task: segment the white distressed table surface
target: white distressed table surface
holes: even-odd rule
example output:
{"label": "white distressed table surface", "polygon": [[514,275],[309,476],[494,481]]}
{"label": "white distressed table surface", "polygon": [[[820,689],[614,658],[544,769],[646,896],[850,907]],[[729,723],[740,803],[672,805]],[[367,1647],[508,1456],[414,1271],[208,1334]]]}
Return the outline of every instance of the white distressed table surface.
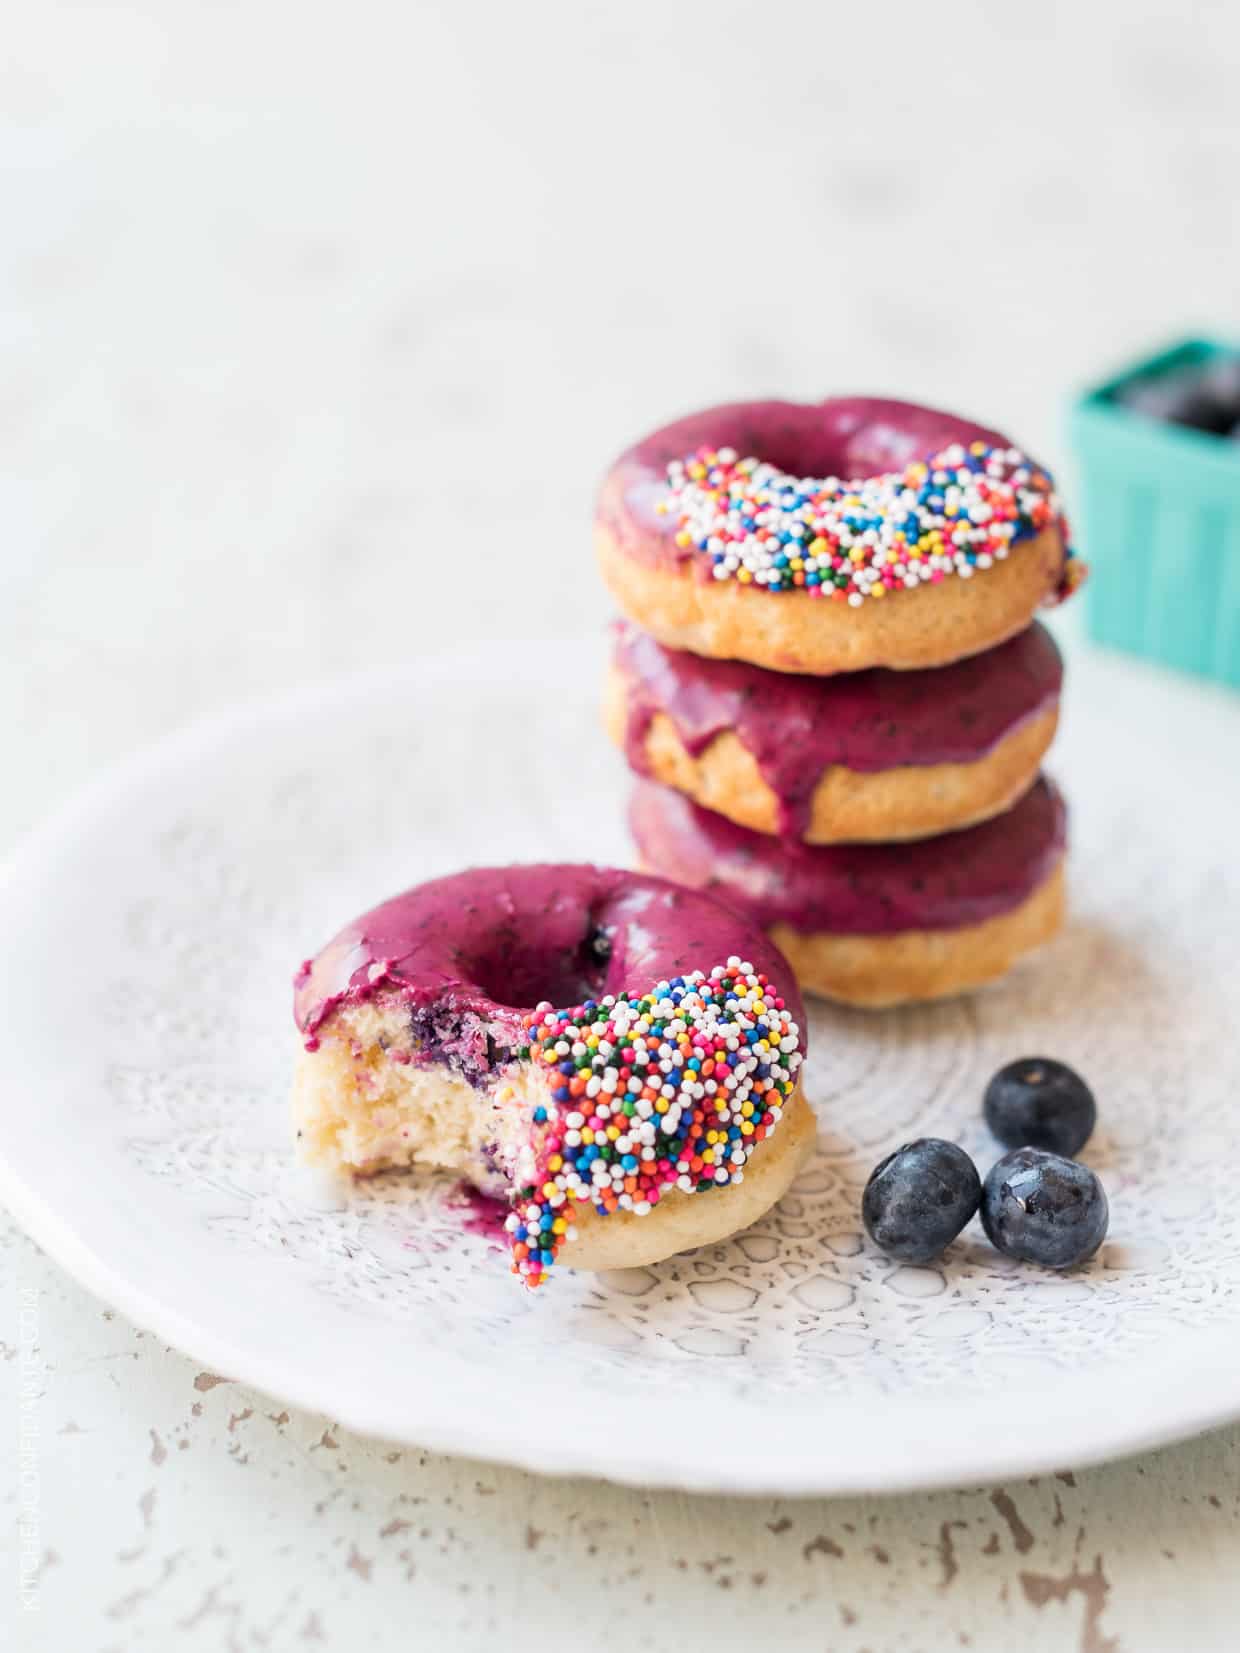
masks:
{"label": "white distressed table surface", "polygon": [[[20,51],[1,72],[0,436],[3,440],[0,671],[5,717],[0,849],[112,758],[221,705],[444,640],[598,629],[608,612],[585,549],[591,487],[611,450],[664,412],[730,395],[867,387],[978,410],[1056,459],[1065,390],[1166,333],[1206,323],[1236,331],[1239,15],[1231,7],[1050,3],[1009,15],[985,4],[861,11],[808,4],[458,5],[151,4],[27,7]],[[746,1503],[620,1491],[384,1448],[257,1396],[169,1351],[92,1299],[5,1225],[0,1346],[5,1415],[34,1403],[41,1573],[35,1609],[24,1612],[9,1561],[0,1591],[0,1645],[34,1649],[489,1648],[501,1635],[552,1649],[771,1645],[790,1648],[1234,1649],[1240,1612],[1240,1430],[1076,1477],[883,1502]],[[6,1557],[16,1534],[15,1478],[4,1475]]]}

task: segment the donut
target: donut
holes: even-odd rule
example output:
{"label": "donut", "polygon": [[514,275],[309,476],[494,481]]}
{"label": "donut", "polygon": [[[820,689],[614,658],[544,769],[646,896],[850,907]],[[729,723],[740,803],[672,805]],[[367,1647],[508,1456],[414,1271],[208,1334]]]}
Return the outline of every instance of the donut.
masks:
{"label": "donut", "polygon": [[902,669],[939,666],[995,646],[1027,627],[1040,606],[1067,595],[1082,576],[1049,475],[998,433],[950,414],[903,402],[866,398],[836,398],[813,404],[771,401],[728,404],[688,416],[646,437],[619,457],[602,484],[596,515],[596,547],[603,576],[623,613],[668,646],[783,671],[820,675],[879,667]]}
{"label": "donut", "polygon": [[752,922],[708,896],[654,877],[585,865],[539,865],[478,869],[420,884],[350,923],[295,975],[294,1015],[301,1042],[292,1092],[299,1155],[305,1163],[355,1175],[422,1164],[456,1172],[485,1195],[507,1199],[513,1271],[529,1286],[539,1286],[556,1260],[587,1270],[644,1265],[745,1228],[782,1196],[812,1148],[816,1129],[799,1081],[806,1048],[803,1008],[789,964]]}
{"label": "donut", "polygon": [[942,668],[897,672],[881,669],[811,679],[669,649],[628,622],[617,624],[604,709],[609,732],[635,772],[671,786],[741,826],[814,844],[901,840],[935,835],[975,823],[1009,808],[1032,784],[1057,727],[1063,661],[1048,631],[1036,624],[995,649]]}
{"label": "donut", "polygon": [[630,803],[630,825],[644,867],[720,896],[750,914],[789,959],[804,991],[855,1006],[878,1008],[964,993],[1002,975],[1018,957],[1056,934],[1063,917],[1066,814],[1060,793],[1042,776],[1010,811],[973,827],[909,843],[818,846],[759,835],[693,803],[681,793],[648,780],[639,781]]}

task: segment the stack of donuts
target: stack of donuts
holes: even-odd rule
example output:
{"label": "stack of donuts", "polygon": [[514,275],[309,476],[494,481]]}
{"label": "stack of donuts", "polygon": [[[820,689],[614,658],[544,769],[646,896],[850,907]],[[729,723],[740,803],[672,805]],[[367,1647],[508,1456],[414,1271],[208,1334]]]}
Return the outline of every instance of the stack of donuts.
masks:
{"label": "stack of donuts", "polygon": [[1060,927],[1064,907],[1065,807],[1039,766],[1056,733],[1063,667],[1055,642],[1034,616],[1072,590],[1081,577],[1050,476],[1003,435],[946,413],[886,399],[840,398],[816,404],[762,402],[715,407],[660,429],[620,456],[600,491],[596,536],[602,574],[621,608],[606,699],[608,727],[637,776],[629,822],[646,869],[713,892],[756,919],[787,956],[806,991],[849,1004],[876,1007],[957,994],[996,978]]}

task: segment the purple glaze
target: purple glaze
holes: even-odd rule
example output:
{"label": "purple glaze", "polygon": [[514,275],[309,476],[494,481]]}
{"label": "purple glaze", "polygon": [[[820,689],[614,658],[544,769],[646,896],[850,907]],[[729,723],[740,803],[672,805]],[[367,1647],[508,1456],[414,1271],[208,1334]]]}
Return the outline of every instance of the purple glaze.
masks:
{"label": "purple glaze", "polygon": [[524,1041],[523,1019],[543,999],[563,1007],[631,988],[643,991],[663,979],[711,967],[738,953],[770,977],[804,1031],[803,1007],[786,961],[753,924],[716,899],[657,878],[587,865],[534,865],[472,870],[424,883],[372,910],[344,928],[295,978],[294,1017],[311,1050],[326,1019],[340,1004],[392,993],[408,1002],[420,1060],[448,1064],[477,1085]]}
{"label": "purple glaze", "polygon": [[[838,397],[811,404],[774,400],[726,404],[691,414],[650,434],[621,455],[603,482],[597,509],[598,518],[626,553],[647,563],[677,566],[694,554],[675,545],[676,523],[671,515],[659,515],[656,506],[668,497],[666,465],[705,446],[725,446],[774,464],[794,475],[846,480],[895,471],[954,442],[980,441],[1010,447],[1007,437],[950,413],[902,401],[864,397]],[[692,558],[700,577],[710,579],[709,559]]]}
{"label": "purple glaze", "polygon": [[910,843],[815,846],[756,834],[698,806],[678,792],[640,780],[630,803],[630,826],[645,864],[735,903],[765,928],[782,921],[803,934],[816,931],[886,936],[906,930],[949,930],[976,924],[1019,906],[1053,872],[1066,847],[1066,813],[1060,793],[1044,776],[1010,812],[974,827]]}
{"label": "purple glaze", "polygon": [[507,1250],[511,1243],[504,1225],[511,1207],[507,1200],[489,1196],[463,1180],[457,1185],[449,1202],[451,1208],[462,1213],[461,1227],[467,1232],[479,1235],[492,1244]]}
{"label": "purple glaze", "polygon": [[621,621],[616,628],[615,662],[627,681],[626,756],[636,773],[650,774],[643,747],[655,713],[669,716],[683,745],[696,758],[724,731],[734,731],[778,800],[781,834],[799,838],[808,826],[812,793],[826,770],[834,765],[867,774],[898,766],[977,761],[1017,728],[1056,703],[1062,682],[1062,659],[1050,634],[1039,624],[995,649],[935,670],[891,671],[878,669],[820,678],[783,674],[743,663],[713,660],[666,648],[636,627]]}

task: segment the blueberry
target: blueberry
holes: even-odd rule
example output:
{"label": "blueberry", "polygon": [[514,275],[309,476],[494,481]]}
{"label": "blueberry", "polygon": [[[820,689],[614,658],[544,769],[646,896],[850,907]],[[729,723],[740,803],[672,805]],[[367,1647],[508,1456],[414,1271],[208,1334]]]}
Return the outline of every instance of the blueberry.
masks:
{"label": "blueberry", "polygon": [[890,1256],[902,1262],[923,1263],[937,1256],[961,1231],[978,1209],[982,1185],[972,1160],[959,1146],[945,1140],[928,1138],[903,1145],[874,1168],[861,1200],[864,1226],[874,1243]]}
{"label": "blueberry", "polygon": [[1208,363],[1203,372],[1203,383],[1208,393],[1225,415],[1227,425],[1240,418],[1240,355],[1218,355]]}
{"label": "blueberry", "polygon": [[1189,368],[1130,383],[1117,391],[1117,400],[1129,409],[1155,419],[1185,425],[1207,432],[1222,433],[1232,421],[1227,416],[1226,405],[1198,368]]}
{"label": "blueberry", "polygon": [[1031,1147],[1018,1148],[1001,1159],[989,1172],[982,1191],[981,1218],[984,1229],[991,1242],[1003,1255],[1057,1269],[1067,1269],[1094,1256],[1107,1232],[1109,1211],[1106,1195],[1095,1173],[1075,1161]]}
{"label": "blueberry", "polygon": [[1031,1146],[1072,1158],[1086,1144],[1096,1124],[1096,1104],[1089,1087],[1073,1069],[1055,1059],[1033,1056],[1010,1063],[996,1073],[987,1086],[984,1096],[984,1115],[993,1135],[1007,1148]]}
{"label": "blueberry", "polygon": [[1117,399],[1126,407],[1154,418],[1185,425],[1214,434],[1226,434],[1240,417],[1240,355],[1220,355],[1204,363],[1197,363],[1125,385],[1118,390]]}

